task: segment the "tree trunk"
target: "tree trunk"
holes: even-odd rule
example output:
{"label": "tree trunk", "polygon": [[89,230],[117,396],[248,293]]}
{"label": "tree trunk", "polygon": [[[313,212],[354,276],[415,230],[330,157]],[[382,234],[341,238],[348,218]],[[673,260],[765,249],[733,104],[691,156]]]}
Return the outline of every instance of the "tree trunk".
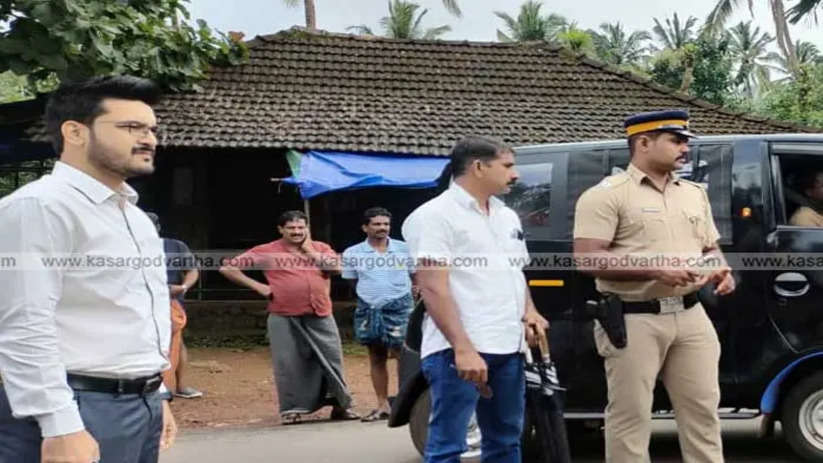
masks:
{"label": "tree trunk", "polygon": [[679,91],[683,93],[687,93],[691,85],[693,80],[693,76],[694,66],[692,65],[687,65],[684,70],[682,82]]}
{"label": "tree trunk", "polygon": [[794,78],[797,78],[798,72],[798,65],[795,47],[791,39],[786,18],[783,0],[770,0],[771,5],[771,9],[776,30],[777,41],[782,53],[786,60],[789,70]]}
{"label": "tree trunk", "polygon": [[304,0],[305,10],[306,25],[307,29],[312,31],[316,30],[316,11],[315,7],[314,0]]}
{"label": "tree trunk", "polygon": [[688,45],[680,50],[682,62],[684,66],[684,73],[679,91],[683,93],[687,93],[694,79],[694,70],[696,63],[697,55],[696,57],[697,52],[696,48],[691,45]]}

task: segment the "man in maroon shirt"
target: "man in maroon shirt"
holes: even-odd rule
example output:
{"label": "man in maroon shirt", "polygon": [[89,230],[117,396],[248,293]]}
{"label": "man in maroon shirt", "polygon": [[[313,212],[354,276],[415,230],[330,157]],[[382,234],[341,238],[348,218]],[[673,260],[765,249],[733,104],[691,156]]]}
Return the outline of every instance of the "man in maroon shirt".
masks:
{"label": "man in maroon shirt", "polygon": [[[287,211],[278,218],[278,229],[282,239],[257,246],[232,259],[231,265],[223,265],[219,271],[230,280],[255,291],[269,300],[267,308],[269,312],[267,325],[275,379],[277,387],[281,418],[287,423],[299,422],[301,415],[311,413],[326,405],[332,405],[331,419],[355,419],[360,418],[351,410],[352,400],[343,376],[341,340],[332,312],[330,293],[330,275],[340,273],[339,257],[328,244],[311,239],[306,215],[299,211]],[[262,270],[268,284],[264,284],[244,274],[243,268]]]}

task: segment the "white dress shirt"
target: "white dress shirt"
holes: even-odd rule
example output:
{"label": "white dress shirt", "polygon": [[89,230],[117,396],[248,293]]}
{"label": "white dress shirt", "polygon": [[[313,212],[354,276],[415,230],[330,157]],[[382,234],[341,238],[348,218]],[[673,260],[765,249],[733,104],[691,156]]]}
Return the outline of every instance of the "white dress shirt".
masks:
{"label": "white dress shirt", "polygon": [[[521,351],[524,334],[521,320],[525,312],[526,282],[522,269],[527,263],[528,255],[520,221],[515,212],[494,196],[489,199],[489,215],[483,212],[474,198],[455,182],[447,191],[419,207],[407,218],[402,227],[402,234],[408,245],[413,259],[429,258],[450,263],[449,274],[449,287],[464,329],[478,353],[509,354]],[[421,357],[449,348],[450,344],[428,315],[424,318]],[[481,262],[468,265],[466,259],[486,258],[486,266]]]}
{"label": "white dress shirt", "polygon": [[[131,379],[154,375],[168,368],[171,324],[169,299],[162,243],[150,219],[136,205],[137,193],[127,185],[118,193],[86,174],[64,163],[57,162],[52,173],[23,187],[0,201],[0,254],[22,256],[18,261],[25,269],[0,269],[0,375],[15,417],[35,417],[45,438],[80,431],[84,427],[66,377],[67,372],[98,377]],[[76,261],[44,263],[40,257],[65,257]]]}

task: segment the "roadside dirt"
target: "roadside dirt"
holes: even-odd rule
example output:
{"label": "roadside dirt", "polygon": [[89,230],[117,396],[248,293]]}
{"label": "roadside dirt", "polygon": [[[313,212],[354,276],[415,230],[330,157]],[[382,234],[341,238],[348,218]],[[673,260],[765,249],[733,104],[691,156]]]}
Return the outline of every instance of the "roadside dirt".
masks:
{"label": "roadside dirt", "polygon": [[[179,426],[183,428],[262,426],[280,425],[276,388],[274,386],[269,349],[263,346],[247,350],[224,348],[189,348],[190,365],[186,373],[188,385],[203,391],[204,397],[196,399],[175,398],[171,405]],[[344,374],[355,401],[355,410],[363,416],[374,408],[375,402],[369,371],[368,356],[362,348],[347,348],[344,363]],[[389,370],[391,380],[389,394],[394,395],[397,389],[395,360],[389,360]],[[328,419],[331,408],[326,407],[310,416],[304,416],[303,421]]]}

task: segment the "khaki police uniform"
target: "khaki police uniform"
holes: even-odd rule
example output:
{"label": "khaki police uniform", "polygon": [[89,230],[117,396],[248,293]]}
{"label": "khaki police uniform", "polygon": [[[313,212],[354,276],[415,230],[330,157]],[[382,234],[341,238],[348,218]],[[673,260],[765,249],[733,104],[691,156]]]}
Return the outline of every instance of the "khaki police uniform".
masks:
{"label": "khaki police uniform", "polygon": [[[717,335],[700,302],[688,308],[671,313],[629,313],[625,315],[628,345],[621,350],[613,346],[599,323],[595,322],[594,336],[598,352],[604,359],[608,388],[608,403],[605,416],[606,461],[618,463],[648,462],[653,392],[658,376],[662,379],[675,410],[683,462],[723,462],[718,410],[720,395],[718,377],[720,347]],[[701,256],[703,249],[714,247],[719,235],[713,221],[707,194],[700,185],[672,175],[661,192],[642,171],[631,165],[626,172],[608,177],[584,193],[577,202],[574,238],[592,238],[611,242],[610,252],[615,254],[684,255]],[[623,301],[644,301],[693,293],[699,287],[671,287],[656,281],[614,281],[597,278],[596,282],[598,291],[616,293]]]}
{"label": "khaki police uniform", "polygon": [[800,206],[791,217],[789,223],[791,225],[809,227],[823,227],[823,215],[822,215],[814,209],[806,206]]}

